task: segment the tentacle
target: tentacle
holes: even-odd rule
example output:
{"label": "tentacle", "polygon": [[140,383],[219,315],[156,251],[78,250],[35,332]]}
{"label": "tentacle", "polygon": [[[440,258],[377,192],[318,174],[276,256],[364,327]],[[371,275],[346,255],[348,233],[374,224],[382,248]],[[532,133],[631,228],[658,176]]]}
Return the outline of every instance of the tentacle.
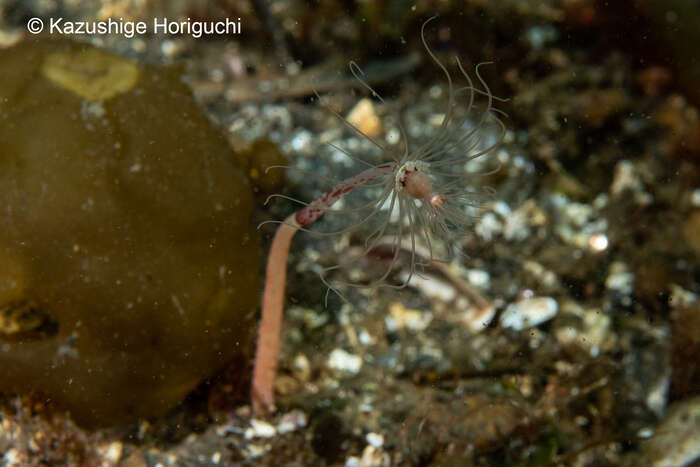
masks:
{"label": "tentacle", "polygon": [[349,61],[349,67],[354,77],[367,89],[371,92],[372,96],[379,100],[382,104],[384,101],[380,95],[362,78],[365,74],[355,61]]}
{"label": "tentacle", "polygon": [[384,147],[371,137],[365,133],[346,119],[336,111],[329,106],[323,102],[323,100],[316,90],[314,93],[323,107],[325,108],[342,121],[345,125],[349,127],[359,135],[365,138],[372,143],[378,148],[383,151],[385,151]]}

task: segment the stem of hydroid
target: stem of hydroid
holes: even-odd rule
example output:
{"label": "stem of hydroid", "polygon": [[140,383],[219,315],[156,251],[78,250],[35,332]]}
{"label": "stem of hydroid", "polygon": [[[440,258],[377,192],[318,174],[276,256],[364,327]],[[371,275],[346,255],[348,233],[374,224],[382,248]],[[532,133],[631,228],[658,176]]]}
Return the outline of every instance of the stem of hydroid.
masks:
{"label": "stem of hydroid", "polygon": [[253,409],[255,414],[264,414],[274,407],[274,382],[278,366],[281,330],[285,293],[287,259],[292,238],[299,229],[310,225],[323,215],[332,205],[356,187],[368,183],[393,171],[393,164],[385,164],[365,170],[341,182],[308,205],[286,219],[280,225],[273,239],[268,258],[262,304],[262,313],[259,329],[251,392]]}

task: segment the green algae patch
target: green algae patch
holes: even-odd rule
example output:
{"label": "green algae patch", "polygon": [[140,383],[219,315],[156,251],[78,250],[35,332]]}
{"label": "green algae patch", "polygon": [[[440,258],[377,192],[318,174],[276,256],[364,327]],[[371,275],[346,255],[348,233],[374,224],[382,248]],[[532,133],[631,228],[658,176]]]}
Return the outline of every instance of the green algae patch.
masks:
{"label": "green algae patch", "polygon": [[[87,425],[112,425],[166,412],[203,380],[232,359],[244,361],[249,357],[254,336],[254,317],[259,297],[257,236],[249,221],[252,207],[251,186],[224,136],[203,115],[177,73],[166,69],[136,64],[90,46],[66,41],[27,41],[0,53],[0,201],[3,211],[0,221],[0,391],[37,392],[69,411],[78,422]],[[246,384],[246,369],[241,367],[241,384]]]}

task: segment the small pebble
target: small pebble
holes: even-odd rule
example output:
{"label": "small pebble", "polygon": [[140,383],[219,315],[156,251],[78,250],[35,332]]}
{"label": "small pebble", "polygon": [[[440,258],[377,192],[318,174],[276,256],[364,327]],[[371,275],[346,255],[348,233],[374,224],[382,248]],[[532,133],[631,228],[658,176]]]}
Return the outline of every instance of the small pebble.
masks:
{"label": "small pebble", "polygon": [[389,464],[388,456],[381,448],[377,448],[371,445],[367,445],[363,451],[362,456],[359,463],[359,467],[382,467]]}
{"label": "small pebble", "polygon": [[508,204],[503,201],[498,200],[494,203],[492,207],[492,211],[506,219],[511,216],[512,210]]}
{"label": "small pebble", "polygon": [[121,442],[115,442],[108,442],[98,445],[97,448],[98,453],[100,454],[103,460],[103,465],[116,465],[122,457],[122,452],[123,446]]}
{"label": "small pebble", "polygon": [[17,466],[21,465],[21,459],[19,451],[15,448],[12,448],[5,452],[4,457],[5,465],[10,466]]}
{"label": "small pebble", "polygon": [[613,197],[620,197],[626,192],[632,194],[636,203],[640,205],[649,205],[653,200],[650,194],[645,191],[643,183],[639,176],[638,170],[632,162],[627,160],[622,160],[615,166],[613,181],[610,187],[610,192]]}
{"label": "small pebble", "polygon": [[649,465],[661,467],[679,467],[691,465],[695,461],[700,458],[700,397],[696,396],[676,403],[668,410],[666,417],[656,429],[653,437],[642,444],[649,461]]}
{"label": "small pebble", "polygon": [[592,250],[597,251],[602,251],[608,248],[609,242],[607,236],[604,234],[595,234],[589,238],[589,246]]}
{"label": "small pebble", "polygon": [[522,209],[517,209],[513,214],[506,217],[503,230],[503,235],[506,240],[511,241],[522,241],[527,239],[531,233],[529,226],[529,224],[531,217],[527,211]]}
{"label": "small pebble", "polygon": [[382,132],[382,125],[381,121],[377,115],[375,109],[373,102],[367,98],[359,100],[347,116],[347,121],[366,135],[370,137],[376,137]]}
{"label": "small pebble", "polygon": [[435,278],[417,274],[413,274],[409,280],[409,272],[400,273],[400,279],[404,281],[408,280],[408,284],[412,287],[418,290],[427,297],[439,300],[445,302],[449,302],[455,298],[456,292],[453,286]]}
{"label": "small pebble", "polygon": [[475,231],[483,240],[488,241],[492,240],[495,236],[501,232],[503,228],[503,224],[494,213],[488,212],[482,216],[475,227]]}
{"label": "small pebble", "polygon": [[480,308],[475,306],[464,305],[462,308],[465,310],[459,315],[460,322],[471,332],[475,334],[479,333],[485,330],[491,322],[497,312],[494,306],[488,306],[484,308]]}
{"label": "small pebble", "polygon": [[628,295],[632,293],[634,286],[635,275],[627,269],[626,264],[619,262],[613,262],[610,267],[605,282],[606,288],[624,295]]}
{"label": "small pebble", "polygon": [[560,286],[560,284],[556,274],[552,271],[546,268],[541,264],[537,262],[528,260],[523,263],[523,270],[540,284],[550,289],[555,289]]}
{"label": "small pebble", "polygon": [[375,339],[372,336],[367,330],[363,329],[358,333],[358,340],[361,344],[366,345],[370,345],[375,343]]}
{"label": "small pebble", "polygon": [[248,457],[252,458],[256,458],[262,456],[266,451],[265,447],[263,446],[256,445],[252,444],[248,444],[246,447]]}
{"label": "small pebble", "polygon": [[328,359],[328,366],[332,369],[343,372],[354,374],[358,373],[362,366],[362,361],[361,357],[349,353],[341,349],[334,349],[331,353]]}
{"label": "small pebble", "polygon": [[432,320],[432,316],[430,313],[406,308],[399,302],[393,302],[390,306],[389,316],[386,317],[385,322],[386,327],[389,332],[395,332],[399,330],[406,329],[414,331],[421,331],[427,328]]}
{"label": "small pebble", "polygon": [[368,444],[376,448],[380,448],[382,447],[384,442],[384,438],[383,435],[372,432],[371,432],[366,435],[366,440]]}
{"label": "small pebble", "polygon": [[307,130],[302,130],[295,135],[292,139],[290,144],[293,151],[304,154],[311,154],[313,150],[312,139],[312,134]]}
{"label": "small pebble", "polygon": [[161,44],[161,51],[165,56],[169,58],[173,58],[181,52],[182,48],[182,44],[178,42],[172,40],[166,39]]}
{"label": "small pebble", "polygon": [[282,434],[294,431],[307,425],[308,419],[306,414],[300,410],[292,410],[292,411],[282,416],[277,426],[277,433]]}
{"label": "small pebble", "polygon": [[691,197],[691,202],[694,207],[700,207],[700,188],[697,188],[692,192]]}
{"label": "small pebble", "polygon": [[271,438],[277,434],[275,427],[269,423],[265,421],[258,419],[251,419],[250,424],[251,424],[250,428],[246,429],[245,434],[245,439],[251,439],[256,437],[265,438]]}
{"label": "small pebble", "polygon": [[434,127],[440,127],[445,118],[445,114],[439,113],[441,114],[435,114],[431,115],[428,119],[428,123]]}
{"label": "small pebble", "polygon": [[671,292],[669,299],[669,305],[673,308],[685,308],[693,305],[697,303],[699,299],[698,295],[690,291],[686,290],[679,286],[675,284],[671,284],[669,287]]}
{"label": "small pebble", "polygon": [[385,139],[386,140],[388,144],[393,145],[398,144],[401,140],[401,134],[398,128],[393,127],[387,131]]}
{"label": "small pebble", "polygon": [[7,48],[17,43],[22,39],[23,35],[20,29],[17,29],[13,31],[5,31],[7,30],[0,31],[0,48]]}
{"label": "small pebble", "polygon": [[598,308],[591,308],[585,309],[575,301],[565,301],[561,306],[561,314],[564,319],[563,325],[558,322],[553,330],[553,334],[559,343],[567,346],[572,345],[577,346],[585,350],[594,358],[599,356],[602,351],[608,351],[614,347],[616,337],[611,328],[612,322],[610,316],[604,313]]}
{"label": "small pebble", "polygon": [[479,269],[469,269],[466,273],[467,279],[470,284],[481,289],[488,289],[490,285],[490,275],[488,271]]}
{"label": "small pebble", "polygon": [[134,52],[139,53],[144,53],[146,50],[146,43],[143,39],[134,38],[131,42],[131,47]]}
{"label": "small pebble", "polygon": [[501,316],[500,322],[503,327],[510,328],[520,331],[528,328],[537,326],[555,317],[559,308],[556,300],[550,297],[535,297],[521,300],[515,303],[509,305]]}
{"label": "small pebble", "polygon": [[301,381],[305,382],[309,381],[311,374],[311,365],[309,359],[303,354],[298,354],[294,359],[292,363],[292,371],[295,377]]}

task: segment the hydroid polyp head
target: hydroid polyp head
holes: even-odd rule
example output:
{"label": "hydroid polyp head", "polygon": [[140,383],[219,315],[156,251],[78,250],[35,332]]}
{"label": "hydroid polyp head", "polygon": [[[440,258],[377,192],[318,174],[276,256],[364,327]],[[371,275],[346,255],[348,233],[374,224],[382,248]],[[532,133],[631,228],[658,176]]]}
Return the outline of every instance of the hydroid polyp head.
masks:
{"label": "hydroid polyp head", "polygon": [[[385,272],[366,285],[386,285],[386,279],[397,264],[402,242],[407,241],[412,245],[423,244],[430,253],[431,260],[437,257],[436,249],[465,235],[472,224],[476,209],[483,201],[484,192],[471,188],[471,175],[467,167],[469,162],[492,152],[499,144],[506,130],[498,116],[499,111],[493,107],[495,99],[479,71],[481,64],[475,68],[478,88],[457,58],[456,64],[464,83],[461,87],[456,86],[449,71],[431,50],[425,39],[425,28],[432,18],[424,23],[421,35],[426,52],[442,71],[447,81],[447,101],[442,120],[434,134],[418,144],[410,140],[402,125],[398,125],[401,136],[400,151],[386,147],[377,140],[363,133],[334,110],[330,109],[345,125],[380,149],[384,162],[376,164],[363,155],[353,153],[346,146],[331,144],[332,148],[346,156],[365,168],[357,174],[336,183],[318,198],[305,206],[294,217],[301,230],[305,230],[322,216],[333,216],[336,220],[325,224],[330,225],[346,225],[342,228],[325,232],[317,228],[307,231],[321,235],[333,235],[356,231],[365,233],[365,253],[369,252],[388,236],[393,236],[394,257]],[[367,83],[360,68],[353,61],[349,68],[359,82],[371,92],[374,97],[383,103],[382,99]],[[404,286],[420,262],[417,255],[412,255],[409,277],[400,286]],[[321,276],[327,284],[326,273],[338,267],[330,267]],[[344,200],[342,208],[334,207],[340,199]]]}

